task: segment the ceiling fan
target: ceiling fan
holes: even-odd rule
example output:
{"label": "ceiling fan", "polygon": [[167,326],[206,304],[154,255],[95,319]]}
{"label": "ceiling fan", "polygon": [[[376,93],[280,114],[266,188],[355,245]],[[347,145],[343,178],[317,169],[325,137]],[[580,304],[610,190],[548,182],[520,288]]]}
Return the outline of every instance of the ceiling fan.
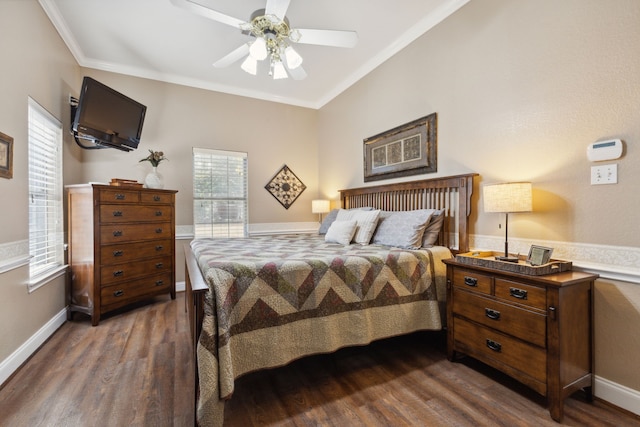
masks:
{"label": "ceiling fan", "polygon": [[240,46],[214,63],[214,67],[221,68],[231,65],[246,56],[241,66],[243,70],[253,75],[257,74],[258,61],[268,60],[269,68],[269,75],[275,79],[287,78],[290,74],[296,80],[303,80],[307,75],[301,65],[303,59],[292,47],[292,43],[308,44],[349,48],[354,47],[358,41],[357,33],[353,31],[306,29],[292,29],[285,15],[291,0],[267,0],[265,9],[256,10],[251,16],[250,21],[244,21],[211,9],[192,0],[170,0],[174,5],[183,8],[210,19],[237,28],[254,39]]}

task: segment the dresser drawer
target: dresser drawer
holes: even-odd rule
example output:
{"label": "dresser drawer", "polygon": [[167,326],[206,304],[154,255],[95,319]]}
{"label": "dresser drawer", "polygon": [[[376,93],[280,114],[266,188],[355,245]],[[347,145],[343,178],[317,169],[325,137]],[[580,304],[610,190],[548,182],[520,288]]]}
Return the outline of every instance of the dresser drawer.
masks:
{"label": "dresser drawer", "polygon": [[171,238],[173,234],[171,223],[165,223],[143,224],[121,224],[105,225],[100,228],[101,243],[106,244],[144,240],[150,240]]}
{"label": "dresser drawer", "polygon": [[523,342],[519,340],[486,327],[474,324],[462,319],[454,318],[454,339],[457,345],[462,346],[468,354],[486,362],[496,361],[528,376],[542,383],[546,383],[547,370],[546,350]]}
{"label": "dresser drawer", "polygon": [[100,264],[103,266],[111,264],[128,262],[146,258],[172,254],[172,240],[154,240],[145,242],[119,244],[104,246],[100,247]]}
{"label": "dresser drawer", "polygon": [[164,221],[170,221],[172,216],[172,206],[134,205],[100,205],[100,222],[103,223],[145,222]]}
{"label": "dresser drawer", "polygon": [[157,293],[163,293],[169,290],[172,284],[172,275],[169,273],[148,277],[111,286],[101,288],[101,306],[103,312],[109,311],[120,306],[125,305],[140,297],[147,295],[153,295]]}
{"label": "dresser drawer", "polygon": [[135,262],[126,263],[101,266],[100,272],[101,280],[101,286],[108,286],[115,283],[121,283],[139,277],[151,274],[172,271],[173,265],[173,260],[171,256],[163,256],[165,257],[152,258]]}
{"label": "dresser drawer", "polygon": [[134,190],[112,189],[100,189],[98,196],[98,200],[102,203],[116,202],[119,203],[138,203],[140,200],[140,195],[139,191]]}
{"label": "dresser drawer", "polygon": [[142,193],[139,200],[143,203],[154,204],[173,204],[174,198],[173,193],[166,193],[146,191],[147,192]]}
{"label": "dresser drawer", "polygon": [[543,348],[546,346],[546,316],[541,313],[528,310],[501,302],[462,290],[454,288],[453,309],[453,315],[458,315],[514,336]]}
{"label": "dresser drawer", "polygon": [[539,287],[528,285],[523,283],[496,278],[495,281],[495,297],[512,302],[530,306],[546,311],[546,288]]}
{"label": "dresser drawer", "polygon": [[478,272],[455,268],[453,275],[453,284],[456,286],[469,289],[486,294],[492,294],[492,283],[493,279],[492,276],[476,273]]}

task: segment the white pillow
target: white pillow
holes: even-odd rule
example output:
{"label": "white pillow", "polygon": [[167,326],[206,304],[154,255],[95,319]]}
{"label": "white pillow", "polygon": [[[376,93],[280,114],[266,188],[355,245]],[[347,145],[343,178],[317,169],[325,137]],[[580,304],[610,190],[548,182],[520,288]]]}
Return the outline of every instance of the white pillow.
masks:
{"label": "white pillow", "polygon": [[362,211],[364,210],[349,210],[339,209],[337,216],[336,221],[353,220],[357,221],[357,228],[353,240],[357,243],[365,245],[369,244],[378,222],[378,219],[380,214],[380,210]]}
{"label": "white pillow", "polygon": [[338,243],[344,245],[349,245],[356,231],[357,223],[355,220],[335,220],[331,225],[327,231],[325,235],[325,241],[332,243]]}

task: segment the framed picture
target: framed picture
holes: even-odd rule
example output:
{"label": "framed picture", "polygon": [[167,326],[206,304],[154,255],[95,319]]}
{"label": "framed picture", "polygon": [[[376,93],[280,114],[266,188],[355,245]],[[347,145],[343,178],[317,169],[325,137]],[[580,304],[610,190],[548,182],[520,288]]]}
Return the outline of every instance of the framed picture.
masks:
{"label": "framed picture", "polygon": [[537,266],[545,264],[549,262],[551,258],[551,256],[553,249],[551,248],[540,246],[532,245],[529,252],[527,260],[528,263],[533,266]]}
{"label": "framed picture", "polygon": [[13,171],[12,169],[13,163],[13,138],[5,134],[0,132],[0,177],[11,179]]}
{"label": "framed picture", "polygon": [[437,172],[437,117],[436,112],[377,135],[364,139],[364,182],[420,174]]}

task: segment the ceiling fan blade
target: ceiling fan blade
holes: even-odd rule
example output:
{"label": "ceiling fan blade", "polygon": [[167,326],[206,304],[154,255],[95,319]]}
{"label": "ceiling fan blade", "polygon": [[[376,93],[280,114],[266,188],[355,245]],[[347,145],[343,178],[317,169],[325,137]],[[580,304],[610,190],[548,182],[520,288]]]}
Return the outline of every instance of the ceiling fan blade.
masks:
{"label": "ceiling fan blade", "polygon": [[273,15],[277,16],[281,20],[283,20],[290,3],[290,0],[267,0],[265,11],[265,15]]}
{"label": "ceiling fan blade", "polygon": [[287,71],[291,77],[295,80],[302,80],[306,78],[307,74],[305,70],[304,70],[302,66],[299,66],[293,69],[290,69],[287,65],[286,61],[282,61]]}
{"label": "ceiling fan blade", "polygon": [[241,26],[247,24],[245,21],[238,19],[206,7],[194,2],[190,0],[170,0],[174,6],[180,7],[205,17],[221,23],[229,25],[237,28],[241,28]]}
{"label": "ceiling fan blade", "polygon": [[297,43],[329,46],[351,48],[357,44],[358,40],[358,34],[354,31],[328,30],[306,29],[296,29],[299,35],[299,40],[293,40]]}
{"label": "ceiling fan blade", "polygon": [[223,68],[228,66],[234,63],[245,56],[249,54],[249,44],[245,43],[236,49],[214,63],[213,66],[217,68]]}

